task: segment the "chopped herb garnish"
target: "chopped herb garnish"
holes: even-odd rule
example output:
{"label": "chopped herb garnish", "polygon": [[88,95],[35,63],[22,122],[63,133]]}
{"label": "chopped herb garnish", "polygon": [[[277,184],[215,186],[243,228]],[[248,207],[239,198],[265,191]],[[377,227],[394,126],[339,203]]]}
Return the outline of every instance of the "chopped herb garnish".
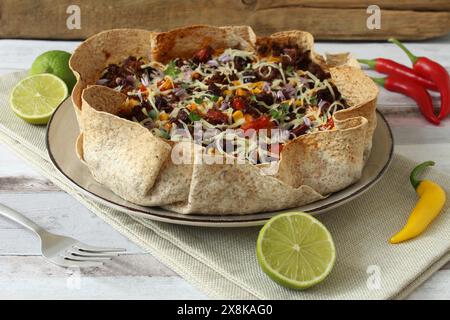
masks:
{"label": "chopped herb garnish", "polygon": [[176,65],[174,61],[172,59],[172,62],[171,60],[164,71],[164,74],[169,76],[173,78],[174,78],[181,72],[177,66]]}
{"label": "chopped herb garnish", "polygon": [[283,113],[285,113],[289,112],[289,106],[290,108],[289,104],[285,103],[284,103],[280,105],[281,108]]}
{"label": "chopped herb garnish", "polygon": [[203,102],[203,98],[202,97],[198,97],[194,99],[194,102],[197,104],[201,104]]}
{"label": "chopped herb garnish", "polygon": [[282,112],[275,109],[271,109],[273,110],[270,110],[270,114],[272,118],[276,120],[280,120],[283,114]]}
{"label": "chopped herb garnish", "polygon": [[189,115],[189,117],[192,122],[199,121],[201,120],[201,116],[198,114],[194,112],[190,112]]}
{"label": "chopped herb garnish", "polygon": [[214,102],[218,101],[219,97],[219,96],[214,95],[210,97],[210,100]]}

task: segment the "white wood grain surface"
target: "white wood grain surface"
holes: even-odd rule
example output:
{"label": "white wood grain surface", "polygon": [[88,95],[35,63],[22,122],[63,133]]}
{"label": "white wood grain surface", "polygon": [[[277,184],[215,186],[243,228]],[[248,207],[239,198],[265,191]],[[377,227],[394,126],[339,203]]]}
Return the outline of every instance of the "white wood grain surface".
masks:
{"label": "white wood grain surface", "polygon": [[[75,200],[41,176],[5,146],[0,144],[0,202],[18,210],[51,231],[72,236],[89,243],[101,245],[105,243],[109,245],[127,248],[127,253],[101,268],[80,272],[62,269],[47,263],[39,256],[39,247],[32,234],[0,216],[0,299],[162,299],[205,299],[205,295],[193,287],[176,274],[107,225]],[[434,159],[440,169],[450,173],[450,120],[446,120],[440,127],[432,126],[421,118],[414,103],[408,98],[382,90],[379,100],[379,109],[386,114],[395,136],[396,152],[418,160]],[[0,40],[0,74],[29,68],[34,58],[42,52],[54,49],[72,51],[80,42],[68,41]],[[404,63],[408,63],[406,56],[394,46],[386,43],[328,43],[318,43],[315,48],[320,52],[334,52],[351,51],[359,58],[388,57]],[[450,264],[447,264],[411,295],[411,299],[450,299]],[[410,43],[409,47],[417,54],[429,56],[439,61],[450,71],[450,42],[448,37],[440,40],[422,43]]]}

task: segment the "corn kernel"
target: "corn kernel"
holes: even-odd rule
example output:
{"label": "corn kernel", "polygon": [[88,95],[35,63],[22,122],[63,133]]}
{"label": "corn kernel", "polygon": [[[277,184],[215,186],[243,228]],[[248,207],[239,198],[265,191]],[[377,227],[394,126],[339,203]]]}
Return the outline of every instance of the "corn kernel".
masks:
{"label": "corn kernel", "polygon": [[236,95],[241,96],[245,96],[247,93],[247,91],[243,89],[239,88],[236,90]]}
{"label": "corn kernel", "polygon": [[252,90],[253,94],[259,94],[263,91],[257,87]]}
{"label": "corn kernel", "polygon": [[232,116],[234,121],[236,122],[244,117],[243,113],[241,112],[243,111],[238,110],[236,111],[232,114]]}
{"label": "corn kernel", "polygon": [[272,56],[267,60],[270,62],[279,62],[281,60],[280,57],[276,57]]}
{"label": "corn kernel", "polygon": [[229,89],[225,90],[222,92],[226,95],[230,95],[234,92],[231,90],[227,90]]}
{"label": "corn kernel", "polygon": [[169,115],[165,112],[161,112],[163,113],[160,113],[159,118],[159,120],[164,121],[169,119]]}

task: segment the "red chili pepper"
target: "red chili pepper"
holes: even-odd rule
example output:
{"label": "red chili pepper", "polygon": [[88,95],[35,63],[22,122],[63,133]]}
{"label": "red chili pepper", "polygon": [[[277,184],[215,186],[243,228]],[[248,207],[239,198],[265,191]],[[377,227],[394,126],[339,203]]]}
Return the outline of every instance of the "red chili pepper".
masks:
{"label": "red chili pepper", "polygon": [[430,122],[434,124],[439,125],[440,121],[434,113],[432,101],[430,94],[426,90],[425,88],[412,81],[402,78],[398,76],[389,76],[385,78],[372,78],[374,82],[382,86],[388,90],[406,95],[413,99],[419,107],[419,109],[425,118]]}
{"label": "red chili pepper", "polygon": [[375,59],[358,59],[358,63],[359,62],[366,65],[371,69],[373,69],[381,73],[394,76],[400,76],[416,82],[421,85],[430,90],[435,91],[439,91],[433,81],[420,76],[415,73],[413,69],[389,59],[381,58],[377,58]]}
{"label": "red chili pepper", "polygon": [[440,64],[428,58],[424,57],[418,57],[411,53],[400,41],[391,38],[389,41],[399,46],[408,56],[413,64],[413,69],[415,73],[434,82],[434,84],[438,87],[440,94],[441,101],[441,105],[440,112],[438,118],[441,120],[447,116],[450,112],[450,77],[446,69]]}

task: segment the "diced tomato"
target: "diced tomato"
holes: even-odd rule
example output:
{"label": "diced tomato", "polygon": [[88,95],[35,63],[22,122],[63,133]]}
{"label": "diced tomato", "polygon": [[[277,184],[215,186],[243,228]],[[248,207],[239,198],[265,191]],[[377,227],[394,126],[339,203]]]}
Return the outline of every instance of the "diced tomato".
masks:
{"label": "diced tomato", "polygon": [[241,126],[241,130],[242,128],[245,132],[246,131],[250,129],[253,129],[257,131],[261,129],[270,129],[272,126],[272,124],[269,117],[263,115],[258,118],[251,120],[253,121],[248,122]]}
{"label": "diced tomato", "polygon": [[206,46],[195,53],[194,58],[193,56],[194,61],[204,63],[211,59],[212,54],[214,53],[214,49],[210,46]]}
{"label": "diced tomato", "polygon": [[329,118],[331,119],[328,119],[327,123],[321,126],[322,131],[323,130],[332,129],[334,128],[334,122],[333,118]]}
{"label": "diced tomato", "polygon": [[245,108],[245,104],[244,100],[240,97],[234,97],[232,102],[232,106],[233,110],[243,110]]}
{"label": "diced tomato", "polygon": [[142,92],[144,92],[148,89],[143,85],[141,84],[139,88],[139,90]]}

